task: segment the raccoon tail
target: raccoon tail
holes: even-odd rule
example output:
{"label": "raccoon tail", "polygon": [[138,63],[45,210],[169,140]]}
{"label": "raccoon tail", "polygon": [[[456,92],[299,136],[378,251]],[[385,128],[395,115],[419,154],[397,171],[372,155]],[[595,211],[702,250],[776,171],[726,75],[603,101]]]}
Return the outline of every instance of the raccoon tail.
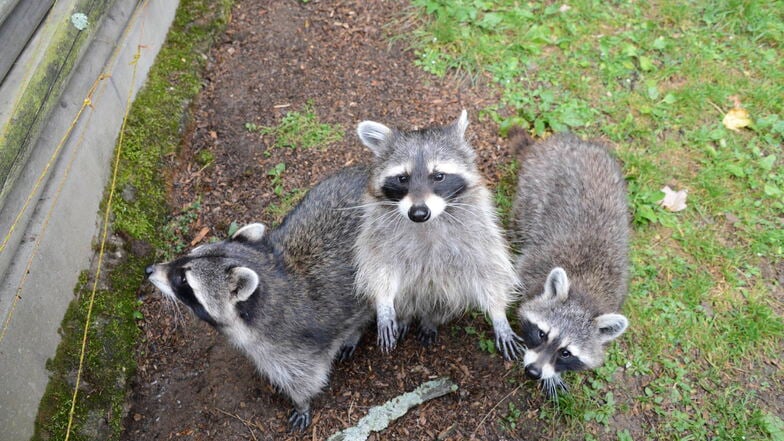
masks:
{"label": "raccoon tail", "polygon": [[518,158],[522,156],[530,145],[534,144],[534,140],[526,129],[520,126],[512,126],[508,132],[509,146],[511,150]]}

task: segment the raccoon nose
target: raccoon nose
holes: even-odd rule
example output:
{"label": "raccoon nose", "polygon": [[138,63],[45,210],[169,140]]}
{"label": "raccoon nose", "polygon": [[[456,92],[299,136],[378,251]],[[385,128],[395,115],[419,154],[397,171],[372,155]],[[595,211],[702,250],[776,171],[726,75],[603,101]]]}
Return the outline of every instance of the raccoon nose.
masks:
{"label": "raccoon nose", "polygon": [[409,211],[408,216],[412,221],[417,222],[423,222],[427,221],[430,217],[430,212],[429,208],[425,205],[420,205],[416,206],[412,206]]}
{"label": "raccoon nose", "polygon": [[535,366],[534,365],[530,365],[525,367],[525,372],[528,377],[532,379],[537,380],[541,378],[541,370]]}
{"label": "raccoon nose", "polygon": [[152,275],[154,271],[154,267],[155,266],[151,265],[147,267],[146,266],[145,273],[147,277],[148,277]]}

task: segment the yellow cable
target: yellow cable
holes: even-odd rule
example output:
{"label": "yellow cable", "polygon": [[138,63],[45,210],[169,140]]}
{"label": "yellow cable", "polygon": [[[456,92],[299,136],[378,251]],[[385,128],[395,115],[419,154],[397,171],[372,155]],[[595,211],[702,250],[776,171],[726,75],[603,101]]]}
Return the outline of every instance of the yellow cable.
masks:
{"label": "yellow cable", "polygon": [[[92,106],[92,98],[101,82],[110,77],[110,73],[102,73],[92,84],[82,105],[55,149],[26,199],[0,246],[0,254],[4,251],[12,233],[17,226],[22,216],[27,209],[37,189],[41,185],[51,166],[58,158],[61,150],[81,117],[82,113],[87,106]],[[21,298],[19,294],[26,282],[33,261],[36,255],[52,214],[53,208],[50,208],[40,231],[35,245],[28,260],[26,269],[18,285],[0,334],[0,343],[2,343],[8,329],[18,302]],[[126,40],[133,25],[137,21],[139,14],[134,14],[121,35],[120,41]],[[107,64],[112,72],[120,53],[120,45],[117,45]],[[57,200],[64,186],[64,181],[68,174],[67,170],[53,198]],[[85,126],[75,147],[74,156],[80,147],[86,130]],[[88,122],[93,117],[91,112]],[[73,161],[73,157],[69,165],[69,169]],[[142,7],[147,7],[147,1]]]}
{"label": "yellow cable", "polygon": [[113,168],[109,194],[106,205],[103,222],[103,229],[96,270],[86,317],[80,354],[79,362],[69,414],[68,423],[65,440],[68,441],[70,436],[77,399],[79,386],[84,363],[84,358],[86,351],[87,339],[92,312],[98,282],[100,277],[102,262],[105,250],[105,245],[108,232],[109,218],[114,195],[119,165],[123,144],[125,129],[131,105],[133,91],[137,70],[138,61],[141,55],[141,45],[137,45],[137,49],[132,62],[133,68],[128,95],[126,103],[126,107],[119,135]]}

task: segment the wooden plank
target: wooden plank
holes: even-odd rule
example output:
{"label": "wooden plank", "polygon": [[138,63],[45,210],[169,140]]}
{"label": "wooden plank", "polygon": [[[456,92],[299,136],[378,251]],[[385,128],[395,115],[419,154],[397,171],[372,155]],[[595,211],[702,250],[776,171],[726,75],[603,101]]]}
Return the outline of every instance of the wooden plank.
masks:
{"label": "wooden plank", "polygon": [[1,5],[5,7],[12,6],[12,2],[17,4],[8,11],[7,15],[0,25],[0,72],[0,84],[24,48],[53,4],[54,0],[20,1],[14,0],[6,1]]}

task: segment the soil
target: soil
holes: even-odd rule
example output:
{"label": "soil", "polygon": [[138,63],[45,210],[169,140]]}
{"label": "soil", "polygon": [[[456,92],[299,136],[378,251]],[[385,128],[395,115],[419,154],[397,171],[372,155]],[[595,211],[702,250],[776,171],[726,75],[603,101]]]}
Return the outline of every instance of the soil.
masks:
{"label": "soil", "polygon": [[[479,168],[491,185],[498,180],[499,166],[512,158],[494,123],[477,117],[479,110],[494,102],[495,96],[478,81],[433,77],[414,65],[415,56],[403,40],[392,40],[389,35],[405,33],[407,2],[395,0],[296,1],[292,0],[238,0],[223,38],[210,51],[206,85],[192,108],[194,116],[177,157],[171,159],[171,206],[186,207],[199,199],[199,220],[190,226],[194,242],[224,237],[231,222],[274,221],[263,208],[278,201],[266,173],[281,161],[287,165],[283,177],[284,190],[305,189],[345,165],[370,162],[372,156],[353,134],[357,123],[368,118],[405,129],[452,122],[465,107],[472,122],[467,132],[478,153]],[[524,380],[519,367],[479,348],[480,337],[466,332],[468,326],[492,339],[492,330],[481,316],[471,314],[441,329],[436,345],[424,349],[413,337],[405,340],[388,356],[375,346],[375,331],[369,329],[352,360],[334,365],[330,384],[313,402],[313,423],[304,433],[286,433],[286,419],[291,405],[254,372],[253,364],[210,327],[182,309],[181,314],[165,303],[151,286],[146,286],[137,372],[123,440],[237,440],[322,439],[357,422],[369,409],[436,377],[448,376],[460,386],[458,391],[414,408],[373,439],[532,439],[552,438],[554,427],[547,427],[536,417],[545,399],[532,383]],[[245,129],[245,123],[274,127],[288,111],[303,109],[309,102],[321,122],[341,125],[347,132],[342,140],[320,148],[306,149],[272,148],[273,138]],[[519,413],[514,427],[501,423],[510,412],[510,402]],[[215,159],[205,166],[197,160],[206,149]]]}

